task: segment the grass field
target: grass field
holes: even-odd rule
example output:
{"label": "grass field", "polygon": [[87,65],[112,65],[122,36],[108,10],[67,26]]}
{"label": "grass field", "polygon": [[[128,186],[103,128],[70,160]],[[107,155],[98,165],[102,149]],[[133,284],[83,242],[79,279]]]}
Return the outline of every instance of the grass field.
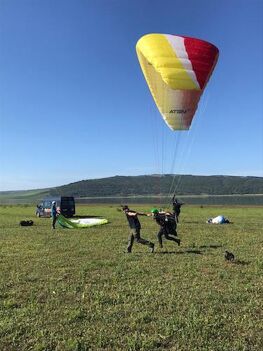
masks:
{"label": "grass field", "polygon": [[[262,292],[262,233],[263,224],[262,207],[248,208],[184,207],[178,229],[182,243],[181,247],[165,241],[163,250],[157,248],[154,254],[148,252],[147,247],[135,244],[133,254],[125,254],[128,229],[125,217],[112,205],[91,205],[77,207],[77,215],[102,215],[111,220],[109,224],[99,227],[79,230],[51,229],[51,220],[34,218],[34,208],[25,206],[1,206],[0,239],[0,351],[44,350],[48,351],[89,350],[117,350],[240,351],[263,351]],[[156,242],[157,226],[151,218],[142,217],[142,236]],[[234,223],[220,226],[205,224],[206,218],[223,214]],[[225,247],[235,253],[236,260],[233,264],[224,260]],[[33,227],[19,227],[19,221],[23,219],[34,219]],[[152,206],[138,205],[135,209],[148,211]]]}

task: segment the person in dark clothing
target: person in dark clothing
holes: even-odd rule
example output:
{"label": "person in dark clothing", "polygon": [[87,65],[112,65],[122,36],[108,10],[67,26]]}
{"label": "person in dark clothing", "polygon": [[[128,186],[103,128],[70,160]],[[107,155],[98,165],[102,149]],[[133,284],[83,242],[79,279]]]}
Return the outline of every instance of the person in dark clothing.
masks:
{"label": "person in dark clothing", "polygon": [[162,238],[163,236],[168,240],[169,240],[176,242],[180,247],[180,242],[181,242],[179,238],[177,238],[176,223],[176,221],[174,217],[171,213],[165,212],[160,212],[155,208],[151,210],[153,217],[156,222],[160,227],[160,229],[157,235],[158,240],[160,248],[163,248]]}
{"label": "person in dark clothing", "polygon": [[57,210],[56,201],[52,201],[51,209],[52,225],[52,229],[55,229],[55,225],[57,220],[58,211]]}
{"label": "person in dark clothing", "polygon": [[134,240],[138,243],[149,246],[150,249],[153,254],[154,250],[154,243],[151,242],[142,238],[141,238],[140,234],[141,226],[140,222],[138,218],[138,215],[147,216],[147,214],[141,213],[131,210],[130,210],[128,206],[122,206],[122,209],[126,216],[130,229],[130,234],[128,240],[127,253],[131,253]]}
{"label": "person in dark clothing", "polygon": [[179,201],[175,198],[175,194],[172,199],[173,211],[174,217],[177,223],[179,223],[179,217],[181,209],[181,205],[182,207],[183,203],[177,202]]}

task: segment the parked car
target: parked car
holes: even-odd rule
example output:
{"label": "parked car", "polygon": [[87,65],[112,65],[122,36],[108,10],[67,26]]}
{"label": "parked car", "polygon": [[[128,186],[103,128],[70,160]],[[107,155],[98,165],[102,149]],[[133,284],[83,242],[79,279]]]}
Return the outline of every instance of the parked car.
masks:
{"label": "parked car", "polygon": [[36,216],[39,217],[51,217],[51,209],[52,201],[56,201],[57,208],[58,212],[59,212],[66,217],[72,217],[75,213],[75,201],[74,197],[68,197],[63,196],[59,197],[49,197],[44,199],[37,205],[36,210]]}

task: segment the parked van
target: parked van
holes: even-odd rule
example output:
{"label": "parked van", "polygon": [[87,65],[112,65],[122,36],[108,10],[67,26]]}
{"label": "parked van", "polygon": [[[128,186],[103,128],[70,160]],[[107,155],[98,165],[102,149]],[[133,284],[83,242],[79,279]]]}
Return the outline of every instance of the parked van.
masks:
{"label": "parked van", "polygon": [[49,197],[44,199],[37,205],[36,212],[36,216],[41,217],[51,217],[51,209],[52,201],[56,201],[57,208],[58,212],[59,212],[66,217],[72,217],[75,213],[75,201],[74,197],[67,197],[64,196],[60,197]]}

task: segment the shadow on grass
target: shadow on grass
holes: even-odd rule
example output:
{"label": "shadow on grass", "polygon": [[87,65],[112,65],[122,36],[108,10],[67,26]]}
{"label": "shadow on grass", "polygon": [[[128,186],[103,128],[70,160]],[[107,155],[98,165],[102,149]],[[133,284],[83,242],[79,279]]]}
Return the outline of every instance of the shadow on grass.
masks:
{"label": "shadow on grass", "polygon": [[203,245],[198,247],[202,249],[208,249],[206,248],[210,249],[208,248],[215,249],[220,248],[223,246],[221,245]]}
{"label": "shadow on grass", "polygon": [[181,251],[159,251],[154,253],[157,254],[179,254],[177,255],[184,254],[195,254],[202,255],[203,253],[199,250],[185,249],[187,250]]}
{"label": "shadow on grass", "polygon": [[[206,222],[200,221],[183,221],[183,224],[198,224],[198,225],[202,224],[206,224]],[[181,223],[180,221],[179,223]]]}
{"label": "shadow on grass", "polygon": [[252,262],[249,261],[235,260],[231,262],[232,264],[245,266],[250,264]]}

